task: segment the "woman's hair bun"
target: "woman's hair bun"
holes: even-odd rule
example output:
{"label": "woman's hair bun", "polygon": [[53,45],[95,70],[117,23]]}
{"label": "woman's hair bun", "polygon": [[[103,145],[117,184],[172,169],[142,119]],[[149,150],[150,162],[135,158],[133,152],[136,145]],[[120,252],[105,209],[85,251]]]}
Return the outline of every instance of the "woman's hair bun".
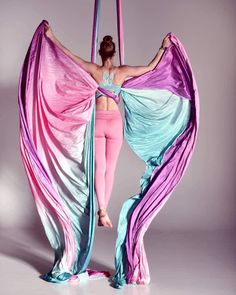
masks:
{"label": "woman's hair bun", "polygon": [[114,39],[109,35],[105,35],[107,36],[104,36],[103,41],[106,42],[110,42]]}
{"label": "woman's hair bun", "polygon": [[103,38],[102,43],[101,41],[100,46],[99,53],[102,59],[105,60],[110,57],[114,56],[115,52],[115,43],[113,42],[113,38],[109,35],[105,35]]}

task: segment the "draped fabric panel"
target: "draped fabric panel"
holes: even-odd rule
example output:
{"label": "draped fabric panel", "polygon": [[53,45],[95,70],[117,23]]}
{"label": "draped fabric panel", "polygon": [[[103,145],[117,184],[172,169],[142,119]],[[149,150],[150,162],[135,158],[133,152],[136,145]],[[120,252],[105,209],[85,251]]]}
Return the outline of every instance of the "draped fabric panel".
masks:
{"label": "draped fabric panel", "polygon": [[95,218],[96,210],[94,186],[94,141],[95,91],[98,85],[91,76],[87,73],[48,38],[44,34],[44,20],[36,30],[24,61],[19,81],[20,138],[20,148],[23,162],[38,211],[51,247],[55,250],[55,258],[53,267],[49,272],[43,275],[43,279],[53,282],[61,282],[74,278],[73,274],[79,278],[88,274],[86,270],[90,260],[95,227]]}
{"label": "draped fabric panel", "polygon": [[116,271],[112,278],[113,283],[116,288],[121,288],[125,283],[140,284],[148,284],[150,280],[150,274],[143,241],[144,235],[153,219],[162,208],[181,179],[192,154],[195,145],[199,121],[199,96],[194,76],[186,53],[181,43],[171,31],[169,37],[173,43],[165,52],[155,69],[138,77],[133,78],[123,84],[122,95],[125,111],[125,139],[133,150],[146,164],[146,169],[140,180],[140,193],[134,195],[124,202],[119,217],[116,245],[115,265]]}
{"label": "draped fabric panel", "polygon": [[[22,159],[39,215],[49,242],[55,253],[54,263],[50,271],[42,275],[43,280],[56,283],[87,278],[99,278],[109,276],[109,272],[89,269],[95,230],[96,206],[96,194],[94,188],[94,135],[96,110],[95,106],[95,93],[99,84],[44,34],[44,19],[35,31],[23,64],[19,80],[18,97],[20,121],[20,147]],[[195,145],[199,118],[198,94],[196,84],[187,55],[181,43],[173,33],[169,33],[172,44],[165,52],[155,69],[138,77],[132,78],[123,83],[121,93],[125,114],[124,131],[125,139],[133,150],[146,164],[146,168],[140,180],[140,192],[128,198],[122,206],[118,224],[115,259],[115,273],[111,278],[114,288],[120,288],[126,283],[148,284],[150,280],[149,269],[143,242],[143,237],[151,222],[163,206],[182,177],[190,160]]]}

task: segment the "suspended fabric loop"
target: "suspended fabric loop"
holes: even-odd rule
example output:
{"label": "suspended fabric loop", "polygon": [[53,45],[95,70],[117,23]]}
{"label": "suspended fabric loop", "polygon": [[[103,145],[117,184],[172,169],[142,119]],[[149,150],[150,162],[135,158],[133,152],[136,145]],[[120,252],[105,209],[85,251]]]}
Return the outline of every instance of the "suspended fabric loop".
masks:
{"label": "suspended fabric loop", "polygon": [[[78,64],[73,60],[58,46],[45,35],[44,26],[47,21],[43,20],[36,29],[23,62],[18,85],[18,96],[20,127],[19,142],[22,159],[36,207],[48,240],[55,254],[53,267],[40,278],[53,283],[64,283],[69,281],[110,277],[113,288],[121,288],[126,284],[148,284],[151,278],[143,240],[145,233],[152,221],[167,201],[182,178],[188,166],[195,147],[199,125],[199,95],[195,79],[189,59],[183,45],[173,32],[167,33],[172,43],[163,54],[157,66],[152,70],[144,74],[125,81],[121,86],[120,97],[124,105],[124,138],[136,155],[145,162],[146,166],[140,181],[140,192],[127,198],[120,211],[115,249],[115,271],[112,276],[107,270],[98,270],[89,268],[94,240],[96,216],[96,193],[94,187],[94,169],[95,106],[95,93],[99,88],[99,84]],[[91,61],[96,62],[97,41],[99,22],[100,0],[95,0],[92,40]],[[120,65],[124,62],[123,26],[121,8],[121,1],[117,1],[117,22],[119,43]]]}
{"label": "suspended fabric loop", "polygon": [[122,0],[117,0],[116,2],[117,10],[116,8],[117,14],[117,23],[118,37],[119,51],[119,55],[120,65],[123,65],[124,63],[124,41],[123,24],[122,6]]}
{"label": "suspended fabric loop", "polygon": [[[96,57],[98,45],[99,22],[100,18],[101,6],[101,0],[95,0],[94,5],[94,9],[93,26],[92,35],[91,56],[91,62],[96,62]],[[116,0],[117,23],[118,40],[119,50],[119,55],[120,65],[124,65],[124,46],[123,27],[122,6],[122,1],[120,0]]]}
{"label": "suspended fabric loop", "polygon": [[101,4],[101,0],[95,0],[94,5],[94,13],[93,26],[92,37],[91,54],[91,62],[96,63],[96,59],[98,44],[98,38],[99,22],[100,16]]}

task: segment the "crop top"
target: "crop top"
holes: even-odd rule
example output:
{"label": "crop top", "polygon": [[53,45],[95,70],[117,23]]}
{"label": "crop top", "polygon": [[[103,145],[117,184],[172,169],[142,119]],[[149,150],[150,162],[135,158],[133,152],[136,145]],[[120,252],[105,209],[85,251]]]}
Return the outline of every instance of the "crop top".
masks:
{"label": "crop top", "polygon": [[[103,95],[106,95],[112,98],[113,98],[117,103],[119,98],[118,96],[121,90],[121,86],[112,83],[114,75],[114,72],[111,72],[110,75],[104,72],[103,71],[102,78],[102,83],[100,83],[98,89],[95,94],[95,97],[96,99]],[[104,94],[102,91],[104,88]],[[101,91],[98,90],[101,89]],[[111,95],[108,94],[110,93]]]}

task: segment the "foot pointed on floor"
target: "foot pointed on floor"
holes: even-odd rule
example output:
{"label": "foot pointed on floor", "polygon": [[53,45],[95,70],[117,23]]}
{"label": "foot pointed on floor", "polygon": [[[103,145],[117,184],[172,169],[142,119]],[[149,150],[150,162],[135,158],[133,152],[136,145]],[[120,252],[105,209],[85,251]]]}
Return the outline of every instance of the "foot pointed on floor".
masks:
{"label": "foot pointed on floor", "polygon": [[100,208],[97,213],[98,215],[98,226],[103,226],[111,228],[113,227],[112,223],[110,219],[106,210],[107,209],[101,208]]}

